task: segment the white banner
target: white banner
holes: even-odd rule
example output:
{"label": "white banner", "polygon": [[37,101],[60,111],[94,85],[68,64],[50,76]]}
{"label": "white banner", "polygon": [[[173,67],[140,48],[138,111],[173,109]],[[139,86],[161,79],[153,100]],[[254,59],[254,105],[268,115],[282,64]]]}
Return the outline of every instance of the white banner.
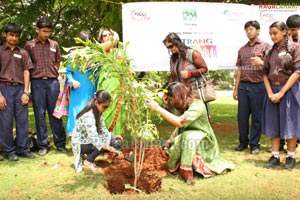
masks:
{"label": "white banner", "polygon": [[129,42],[127,53],[133,60],[132,64],[137,67],[135,71],[169,71],[169,53],[162,41],[170,32],[174,32],[178,34],[185,44],[200,51],[206,62],[210,70],[223,69],[235,69],[235,65],[237,56],[238,49],[248,41],[244,29],[244,24],[250,20],[256,20],[260,22],[261,26],[261,39],[272,44],[268,33],[268,29],[272,22],[280,20],[285,22],[288,16],[299,13],[299,7],[296,5],[281,6],[272,4],[252,5],[217,3],[183,2],[140,2],[138,3],[127,3],[122,5],[123,35],[123,42]]}

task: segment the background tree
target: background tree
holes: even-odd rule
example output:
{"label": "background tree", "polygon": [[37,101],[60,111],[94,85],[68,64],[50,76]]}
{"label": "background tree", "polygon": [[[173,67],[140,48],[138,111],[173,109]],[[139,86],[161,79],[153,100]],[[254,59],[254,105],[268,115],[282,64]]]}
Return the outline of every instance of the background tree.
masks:
{"label": "background tree", "polygon": [[[25,41],[32,39],[36,36],[35,29],[35,23],[39,17],[45,15],[50,17],[53,21],[55,25],[52,37],[62,45],[66,47],[74,45],[74,39],[81,30],[87,30],[96,38],[100,27],[106,27],[111,28],[118,32],[122,37],[122,3],[139,2],[141,0],[125,0],[121,1],[111,0],[17,0],[0,0],[0,29],[2,32],[3,25],[8,22],[15,22],[19,24],[23,31],[22,36],[20,39],[20,46],[24,45]],[[271,0],[265,1],[256,0],[252,1],[246,0],[205,0],[203,1],[193,1],[196,2],[220,2],[233,3],[256,4],[265,2],[268,3],[283,3],[288,1]],[[179,1],[175,0],[155,0],[159,2],[168,1]],[[184,0],[182,2],[189,2],[192,0]],[[4,39],[2,37],[0,43],[3,43]]]}
{"label": "background tree", "polygon": [[[47,16],[51,18],[55,26],[53,30],[52,37],[65,47],[74,45],[74,39],[81,30],[87,30],[96,38],[100,27],[108,27],[113,29],[120,33],[122,30],[122,11],[121,3],[108,2],[104,1],[80,0],[22,0],[18,1],[12,0],[1,0],[0,5],[0,29],[2,29],[5,23],[10,22],[18,23],[22,29],[22,36],[20,40],[20,46],[24,45],[26,41],[36,37],[35,27],[35,23],[40,16]],[[2,37],[1,44],[4,40]]]}

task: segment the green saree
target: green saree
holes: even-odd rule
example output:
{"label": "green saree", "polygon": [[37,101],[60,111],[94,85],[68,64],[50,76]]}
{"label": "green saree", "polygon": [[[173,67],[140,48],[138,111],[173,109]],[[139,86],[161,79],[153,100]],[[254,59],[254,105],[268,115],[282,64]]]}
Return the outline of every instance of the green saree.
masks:
{"label": "green saree", "polygon": [[[111,103],[109,107],[105,112],[104,114],[105,122],[107,129],[112,132],[116,135],[122,135],[122,125],[123,127],[122,119],[122,115],[124,112],[124,106],[122,106],[122,97],[120,96],[113,96],[112,99]],[[116,92],[120,87],[120,83],[118,79],[116,78],[111,78],[106,80],[99,86],[101,87],[97,90],[101,89],[105,90],[111,93],[111,94],[115,94]]]}
{"label": "green saree", "polygon": [[216,174],[220,174],[225,171],[234,169],[235,165],[233,163],[226,160],[220,156],[220,152],[217,140],[209,122],[208,119],[205,106],[203,102],[199,99],[195,99],[189,107],[181,116],[181,118],[186,117],[187,119],[185,123],[183,128],[179,129],[175,138],[173,146],[169,150],[169,159],[168,163],[170,171],[173,172],[180,168],[180,175],[187,180],[191,180],[193,177],[193,170],[198,173],[202,174],[204,177],[208,177],[213,176]]}

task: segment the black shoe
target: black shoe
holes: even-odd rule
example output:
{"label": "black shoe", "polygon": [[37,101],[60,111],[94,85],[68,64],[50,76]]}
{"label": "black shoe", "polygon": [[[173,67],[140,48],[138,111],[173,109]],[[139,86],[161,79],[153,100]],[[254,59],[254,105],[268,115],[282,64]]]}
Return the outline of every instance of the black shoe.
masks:
{"label": "black shoe", "polygon": [[18,161],[19,160],[18,156],[14,153],[12,153],[7,156],[8,161]]}
{"label": "black shoe", "polygon": [[250,154],[259,154],[259,148],[257,147],[252,147],[250,151]]}
{"label": "black shoe", "polygon": [[4,157],[0,155],[0,161],[3,161],[4,158],[2,158]]}
{"label": "black shoe", "polygon": [[49,151],[45,148],[41,149],[38,151],[38,153],[40,156],[45,156],[48,152]]}
{"label": "black shoe", "polygon": [[35,155],[30,152],[21,152],[23,153],[18,153],[18,156],[21,157],[33,159],[35,158]]}
{"label": "black shoe", "polygon": [[63,153],[68,153],[68,150],[64,147],[58,147],[57,150]]}
{"label": "black shoe", "polygon": [[289,157],[287,157],[285,163],[284,169],[291,169],[295,168],[296,163],[295,158]]}
{"label": "black shoe", "polygon": [[280,166],[280,159],[273,156],[272,156],[265,165],[265,168],[272,168],[276,166]]}
{"label": "black shoe", "polygon": [[248,147],[246,146],[244,146],[240,144],[240,145],[235,148],[235,151],[242,151]]}

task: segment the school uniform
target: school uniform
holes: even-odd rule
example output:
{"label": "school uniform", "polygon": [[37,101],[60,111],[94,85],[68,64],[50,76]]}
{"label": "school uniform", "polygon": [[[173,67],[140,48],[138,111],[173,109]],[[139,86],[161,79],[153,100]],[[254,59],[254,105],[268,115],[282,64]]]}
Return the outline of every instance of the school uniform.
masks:
{"label": "school uniform", "polygon": [[61,57],[59,45],[56,41],[49,39],[42,43],[38,38],[28,41],[25,45],[25,49],[28,51],[33,63],[34,67],[30,72],[31,74],[31,88],[33,108],[35,116],[36,127],[37,135],[37,139],[38,145],[40,149],[49,149],[48,134],[46,126],[46,121],[45,114],[47,110],[53,136],[54,144],[58,149],[65,148],[66,136],[62,120],[57,118],[52,115],[54,110],[57,98],[59,94],[60,84],[58,80],[59,73],[58,72],[59,66],[56,64],[61,61]]}
{"label": "school uniform", "polygon": [[[267,136],[273,138],[289,139],[294,138],[300,138],[299,126],[300,122],[300,94],[299,81],[297,81],[286,93],[282,98],[279,103],[273,103],[267,98],[265,99],[263,111],[263,121],[262,132]],[[288,80],[290,76],[294,73],[300,73],[300,44],[288,41],[288,49],[293,59],[293,65],[291,68],[287,69],[284,68],[284,56],[286,53],[285,47],[282,47],[278,50],[276,46],[269,58],[269,70],[265,67],[264,69],[264,73],[268,78],[270,82],[273,93],[278,93]],[[264,65],[267,66],[267,60]]]}
{"label": "school uniform", "polygon": [[[240,82],[238,86],[238,117],[239,139],[239,145],[236,149],[237,151],[242,150],[246,148],[250,145],[252,151],[256,153],[260,146],[259,142],[261,135],[262,112],[263,104],[266,92],[263,81],[263,75],[262,71],[263,67],[259,66],[252,66],[250,57],[258,56],[262,58],[265,56],[265,52],[270,48],[269,44],[260,40],[258,40],[254,45],[250,46],[249,41],[243,46],[239,49],[238,54],[236,65],[240,72]],[[251,123],[248,121],[251,114]]]}
{"label": "school uniform", "polygon": [[[23,49],[19,47],[15,47],[12,51],[8,46],[4,45],[0,47],[0,88],[1,94],[6,100],[6,109],[0,111],[0,139],[3,145],[3,148],[6,156],[17,153],[23,154],[29,152],[28,139],[28,105],[22,105],[21,101],[21,97],[24,93],[24,70],[29,70],[33,68],[31,60],[27,52]],[[16,130],[16,135],[14,139],[13,131],[13,122],[15,118]]]}

